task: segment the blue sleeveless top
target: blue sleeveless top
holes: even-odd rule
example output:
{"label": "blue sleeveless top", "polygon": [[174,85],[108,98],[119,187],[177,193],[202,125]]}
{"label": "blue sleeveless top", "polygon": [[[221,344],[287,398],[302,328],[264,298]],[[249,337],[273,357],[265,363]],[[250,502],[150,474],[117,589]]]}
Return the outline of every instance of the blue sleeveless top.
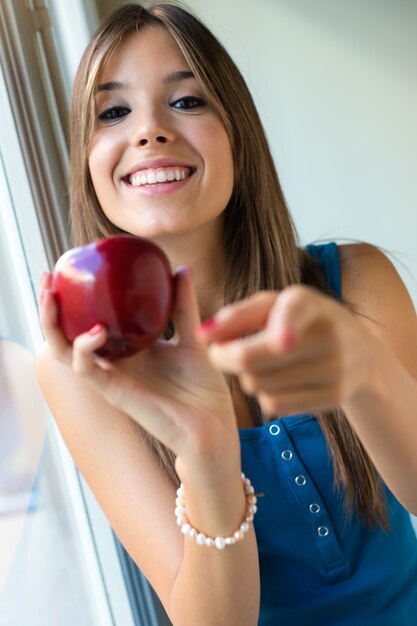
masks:
{"label": "blue sleeveless top", "polygon": [[[309,413],[274,420],[260,427],[240,429],[242,470],[251,480],[256,492],[264,493],[258,499],[254,525],[258,544],[261,582],[261,604],[259,626],[394,626],[417,626],[417,539],[408,513],[386,487],[386,493],[391,529],[389,533],[379,530],[370,530],[361,525],[354,513],[347,519],[343,506],[343,495],[334,488],[332,465],[328,449],[317,420]],[[336,295],[341,296],[341,280],[337,244],[308,245],[308,252],[319,260],[328,281]]]}

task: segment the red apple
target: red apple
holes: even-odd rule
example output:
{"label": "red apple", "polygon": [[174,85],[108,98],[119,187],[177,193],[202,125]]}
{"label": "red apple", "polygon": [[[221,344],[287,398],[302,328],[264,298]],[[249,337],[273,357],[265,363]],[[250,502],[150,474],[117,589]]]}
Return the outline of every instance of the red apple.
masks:
{"label": "red apple", "polygon": [[108,333],[108,341],[96,353],[112,360],[130,356],[152,344],[161,334],[170,318],[174,297],[174,281],[169,262],[165,254],[157,245],[143,238],[122,235],[104,238],[89,244],[72,249],[64,253],[56,263],[53,276],[52,289],[58,303],[59,323],[66,337],[72,342],[79,334],[89,331],[96,323],[104,324]]}

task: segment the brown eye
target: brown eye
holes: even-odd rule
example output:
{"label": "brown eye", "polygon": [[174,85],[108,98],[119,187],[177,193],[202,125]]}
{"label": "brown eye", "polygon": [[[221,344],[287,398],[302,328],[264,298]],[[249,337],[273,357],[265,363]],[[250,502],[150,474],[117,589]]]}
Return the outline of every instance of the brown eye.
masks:
{"label": "brown eye", "polygon": [[191,110],[202,107],[206,104],[205,101],[199,98],[191,96],[187,96],[179,99],[173,102],[172,102],[170,106],[176,109],[183,110]]}
{"label": "brown eye", "polygon": [[130,111],[128,108],[120,106],[114,106],[104,111],[98,115],[98,119],[106,121],[107,120],[112,121],[124,117],[130,113]]}

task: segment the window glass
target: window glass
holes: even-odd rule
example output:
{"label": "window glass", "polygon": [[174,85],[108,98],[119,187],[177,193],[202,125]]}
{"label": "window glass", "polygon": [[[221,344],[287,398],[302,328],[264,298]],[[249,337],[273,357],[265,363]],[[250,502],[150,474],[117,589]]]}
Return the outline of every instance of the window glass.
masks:
{"label": "window glass", "polygon": [[[46,409],[36,379],[34,356],[27,348],[9,339],[1,339],[0,344],[0,555],[0,626],[21,626],[26,623],[35,626],[71,626],[75,623],[88,626],[96,622],[93,616],[93,598],[85,573],[84,558],[79,541],[77,525],[70,503],[66,500],[64,480],[54,451]],[[2,295],[1,307],[13,307],[13,302]]]}
{"label": "window glass", "polygon": [[36,380],[35,354],[42,342],[37,313],[36,293],[41,268],[46,269],[47,263],[37,225],[28,181],[25,172],[4,83],[0,71],[0,109],[3,113],[0,134],[0,319],[0,626],[73,626],[109,625],[113,623],[82,497],[75,468],[67,459],[65,450],[49,417]]}

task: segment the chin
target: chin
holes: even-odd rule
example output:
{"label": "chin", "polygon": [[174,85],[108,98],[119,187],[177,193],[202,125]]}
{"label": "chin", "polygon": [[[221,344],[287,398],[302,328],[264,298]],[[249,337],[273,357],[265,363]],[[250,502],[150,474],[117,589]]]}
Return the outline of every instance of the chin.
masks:
{"label": "chin", "polygon": [[129,207],[125,213],[124,218],[129,213],[128,219],[120,220],[120,212],[117,216],[105,213],[109,220],[116,226],[128,234],[162,242],[177,237],[181,237],[194,234],[204,237],[204,242],[210,234],[219,234],[219,227],[222,228],[224,210],[214,210],[210,213],[206,210],[205,215],[199,214],[199,210],[194,206],[192,211],[183,206],[182,210],[173,203],[168,211],[161,206],[155,206],[149,210],[139,207]]}

